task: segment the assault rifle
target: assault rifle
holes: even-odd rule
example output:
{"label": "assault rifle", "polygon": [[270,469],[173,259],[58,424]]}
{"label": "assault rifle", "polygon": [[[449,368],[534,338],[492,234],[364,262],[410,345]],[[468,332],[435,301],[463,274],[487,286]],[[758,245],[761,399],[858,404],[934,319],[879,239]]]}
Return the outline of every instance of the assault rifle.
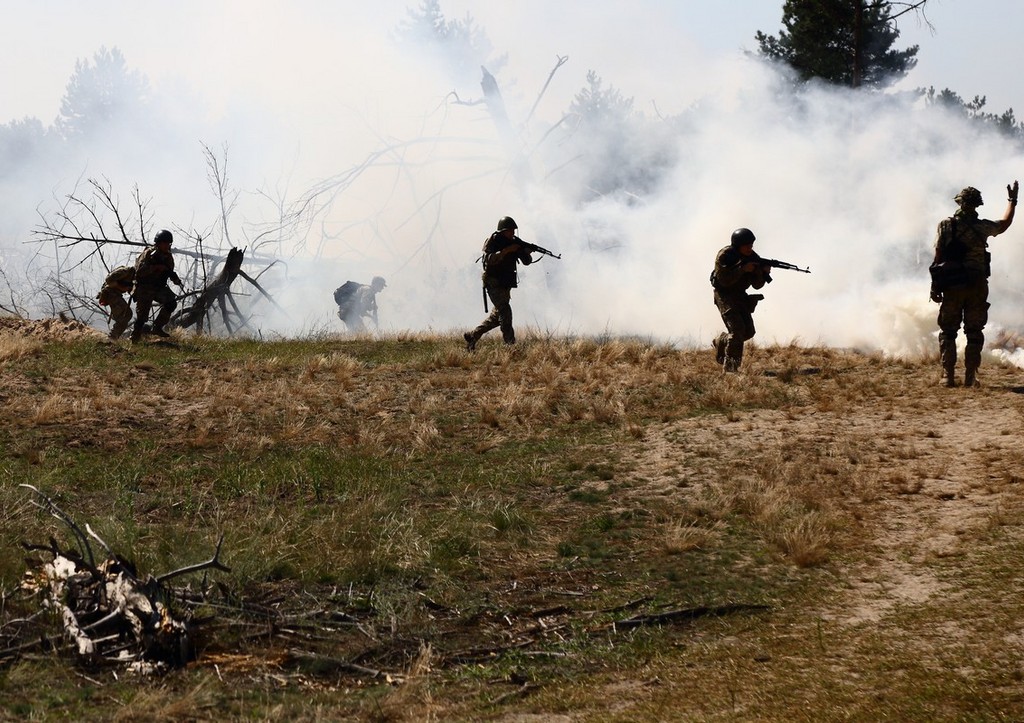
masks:
{"label": "assault rifle", "polygon": [[[741,266],[751,262],[756,263],[766,269],[773,268],[797,271],[810,274],[809,268],[801,268],[791,263],[769,258],[759,257],[752,259],[748,257],[741,257],[739,264]],[[766,275],[766,282],[769,283],[772,281],[771,277]]]}
{"label": "assault rifle", "polygon": [[810,274],[809,268],[801,268],[794,264],[774,259],[760,258],[760,263],[766,267],[797,271]]}
{"label": "assault rifle", "polygon": [[549,256],[561,260],[561,254],[556,254],[549,250],[540,246],[525,241],[517,237],[516,237],[515,242],[521,245],[529,251]]}

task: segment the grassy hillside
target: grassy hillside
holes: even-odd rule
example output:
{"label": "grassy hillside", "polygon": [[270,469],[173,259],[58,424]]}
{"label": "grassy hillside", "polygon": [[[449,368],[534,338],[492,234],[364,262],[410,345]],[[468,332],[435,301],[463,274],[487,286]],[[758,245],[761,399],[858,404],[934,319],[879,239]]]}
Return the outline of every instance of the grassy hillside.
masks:
{"label": "grassy hillside", "polygon": [[30,648],[0,664],[0,717],[103,719],[496,719],[534,713],[549,719],[1011,719],[1024,708],[1021,546],[1023,373],[986,359],[982,389],[941,389],[935,362],[905,362],[827,349],[753,348],[742,374],[723,376],[709,351],[681,351],[640,341],[528,338],[512,350],[487,342],[473,355],[448,336],[258,342],[178,338],[131,347],[81,335],[0,333],[0,647],[7,649],[57,627],[18,586],[27,567],[21,542],[71,544],[67,526],[33,505],[30,483],[145,573],[154,575],[207,559],[223,534],[222,561],[232,569],[178,578],[190,598],[174,605],[197,620],[195,662],[161,676],[137,678],[114,665],[77,666],[67,651]]}

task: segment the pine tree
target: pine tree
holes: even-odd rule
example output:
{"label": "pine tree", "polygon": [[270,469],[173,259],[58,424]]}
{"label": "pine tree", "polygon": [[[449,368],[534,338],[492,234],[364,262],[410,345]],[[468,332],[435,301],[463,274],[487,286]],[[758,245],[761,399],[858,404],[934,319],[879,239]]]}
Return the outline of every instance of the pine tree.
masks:
{"label": "pine tree", "polygon": [[755,34],[761,56],[786,63],[794,69],[802,81],[817,78],[833,84],[854,87],[883,88],[897,81],[916,65],[917,45],[898,51],[892,47],[899,37],[899,31],[892,21],[892,3],[878,0],[786,0],[783,7],[783,29],[776,38],[759,31]]}
{"label": "pine tree", "polygon": [[140,118],[144,112],[150,93],[148,80],[140,72],[129,70],[121,50],[102,48],[94,54],[92,62],[77,60],[74,73],[68,83],[56,124],[57,131],[66,139],[79,139],[117,131],[110,125],[126,117]]}

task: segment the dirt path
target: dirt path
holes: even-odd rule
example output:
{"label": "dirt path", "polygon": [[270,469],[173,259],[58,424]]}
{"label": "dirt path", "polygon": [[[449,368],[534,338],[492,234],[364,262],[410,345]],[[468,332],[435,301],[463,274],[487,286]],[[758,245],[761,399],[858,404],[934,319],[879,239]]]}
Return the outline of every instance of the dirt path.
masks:
{"label": "dirt path", "polygon": [[[648,429],[641,453],[633,460],[633,496],[689,500],[706,510],[726,497],[729,490],[745,489],[759,495],[789,489],[797,499],[829,509],[841,528],[817,579],[828,590],[815,601],[776,612],[769,628],[783,630],[818,630],[829,642],[819,651],[803,649],[785,664],[781,650],[773,664],[742,669],[746,696],[756,698],[809,669],[804,655],[824,657],[826,668],[808,678],[808,711],[830,699],[833,690],[863,685],[864,712],[873,710],[870,698],[879,690],[861,679],[866,669],[891,667],[896,670],[931,669],[942,686],[969,688],[1024,655],[1024,630],[1006,623],[1015,619],[1016,603],[1004,603],[1020,586],[1015,575],[986,577],[975,568],[986,553],[1024,543],[1024,400],[1019,369],[998,366],[986,370],[986,386],[980,389],[945,389],[934,385],[928,369],[902,371],[889,387],[904,384],[902,389],[851,399],[847,389],[830,400],[826,394],[789,408],[708,414]],[[1013,678],[1000,689],[998,706],[1024,695],[1020,682]],[[772,645],[774,632],[752,637],[749,645]],[[983,661],[981,675],[967,661]],[[893,657],[880,664],[879,650]]]}

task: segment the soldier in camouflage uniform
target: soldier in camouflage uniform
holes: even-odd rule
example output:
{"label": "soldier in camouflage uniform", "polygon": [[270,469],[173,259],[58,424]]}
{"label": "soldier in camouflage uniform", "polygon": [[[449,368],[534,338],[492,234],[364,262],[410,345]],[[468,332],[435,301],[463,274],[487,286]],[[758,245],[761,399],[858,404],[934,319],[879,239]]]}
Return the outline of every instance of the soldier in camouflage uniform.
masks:
{"label": "soldier in camouflage uniform", "polygon": [[950,388],[956,385],[955,370],[957,359],[956,338],[961,324],[966,338],[964,387],[976,386],[984,340],[983,330],[988,318],[988,278],[991,272],[987,238],[1001,234],[1009,228],[1013,220],[1018,192],[1018,181],[1007,186],[1008,206],[1002,220],[995,221],[978,218],[977,209],[983,202],[981,194],[975,187],[965,187],[954,199],[960,207],[952,217],[939,222],[936,239],[934,264],[954,265],[962,269],[962,279],[955,285],[944,289],[932,284],[931,299],[940,304],[938,316],[940,360],[943,368],[942,383]]}
{"label": "soldier in camouflage uniform", "polygon": [[362,317],[371,318],[375,328],[379,327],[376,295],[386,287],[386,282],[383,277],[375,276],[369,285],[359,284],[339,306],[338,313],[339,318],[345,323],[349,332],[356,333],[366,332],[366,327]]}
{"label": "soldier in camouflage uniform", "polygon": [[483,247],[483,283],[486,294],[492,302],[493,310],[473,331],[464,334],[467,350],[473,351],[480,338],[490,330],[500,327],[505,345],[516,343],[511,304],[511,289],[517,287],[517,263],[530,264],[533,260],[529,250],[522,245],[521,241],[516,235],[517,225],[511,217],[504,217],[499,220],[496,231],[490,235]]}
{"label": "soldier in camouflage uniform", "polygon": [[739,228],[732,233],[730,244],[718,252],[710,281],[714,289],[714,301],[728,330],[719,335],[713,343],[716,354],[716,360],[726,372],[738,372],[742,360],[744,343],[756,335],[752,315],[757,303],[764,296],[747,294],[748,288],[761,289],[770,279],[768,269],[752,248],[756,237],[748,228]]}
{"label": "soldier in camouflage uniform", "polygon": [[112,340],[119,339],[127,327],[132,317],[130,304],[124,299],[124,294],[131,292],[134,280],[135,272],[134,268],[130,266],[121,266],[114,269],[108,274],[100,291],[97,296],[98,303],[102,306],[109,306],[109,312],[113,325],[109,335]]}
{"label": "soldier in camouflage uniform", "polygon": [[167,285],[168,280],[181,288],[182,282],[174,270],[174,261],[171,251],[173,237],[170,231],[162,230],[154,237],[154,244],[141,253],[136,263],[133,295],[136,305],[136,317],[131,338],[132,342],[140,341],[154,301],[160,306],[160,310],[153,323],[152,332],[164,338],[169,336],[164,327],[169,320],[176,306],[176,296]]}

